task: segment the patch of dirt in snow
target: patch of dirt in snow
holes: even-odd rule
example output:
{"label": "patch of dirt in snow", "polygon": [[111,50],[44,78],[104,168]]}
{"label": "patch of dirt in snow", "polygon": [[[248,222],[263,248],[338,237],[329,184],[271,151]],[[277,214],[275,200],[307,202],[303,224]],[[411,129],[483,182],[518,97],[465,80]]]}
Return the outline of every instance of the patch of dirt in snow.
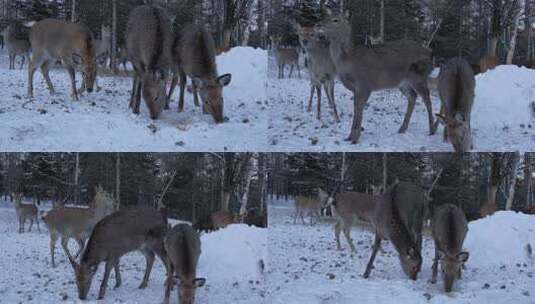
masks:
{"label": "patch of dirt in snow", "polygon": [[362,276],[371,253],[373,234],[366,229],[354,227],[351,233],[357,252],[352,254],[343,235],[341,237],[343,251],[338,251],[336,247],[332,222],[323,222],[314,226],[297,224],[293,225],[291,202],[286,205],[270,206],[269,211],[270,232],[268,237],[269,241],[270,258],[268,274],[268,294],[270,303],[308,303],[312,304],[349,303],[478,303],[535,303],[535,295],[532,288],[535,283],[535,276],[532,268],[524,264],[516,265],[516,261],[511,261],[507,267],[478,267],[477,262],[468,260],[462,279],[457,282],[452,293],[448,295],[443,293],[441,279],[435,284],[429,284],[434,246],[431,237],[425,236],[423,244],[423,266],[417,281],[412,281],[405,276],[399,263],[398,254],[388,241],[383,242],[382,246],[386,253],[378,253],[370,278],[364,280]]}

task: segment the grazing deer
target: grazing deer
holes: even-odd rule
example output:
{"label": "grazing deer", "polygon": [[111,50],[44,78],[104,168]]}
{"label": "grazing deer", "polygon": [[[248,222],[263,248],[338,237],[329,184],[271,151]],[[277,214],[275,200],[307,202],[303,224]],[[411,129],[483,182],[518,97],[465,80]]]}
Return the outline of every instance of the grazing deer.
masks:
{"label": "grazing deer", "polygon": [[30,232],[35,220],[39,233],[40,231],[38,217],[38,208],[33,204],[22,204],[23,194],[21,193],[17,193],[13,195],[14,197],[15,208],[19,222],[19,233],[24,233],[24,225],[26,220],[30,220],[30,224],[28,232]]}
{"label": "grazing deer", "polygon": [[471,131],[471,114],[475,93],[475,77],[472,69],[468,62],[461,58],[454,58],[447,62],[442,68],[439,77],[439,82],[438,89],[442,104],[441,113],[437,115],[438,121],[444,124],[444,141],[450,140],[456,152],[466,152],[472,149],[473,145]]}
{"label": "grazing deer", "polygon": [[173,48],[174,70],[174,75],[168,97],[169,102],[180,76],[180,93],[178,111],[181,112],[184,110],[184,96],[186,85],[187,77],[191,77],[195,105],[199,107],[199,93],[201,97],[203,112],[211,115],[216,123],[220,123],[224,122],[224,109],[223,88],[231,83],[232,78],[232,74],[226,74],[219,76],[217,69],[215,43],[212,36],[204,27],[194,24],[190,24],[184,28],[176,38]]}
{"label": "grazing deer", "polygon": [[299,55],[298,51],[294,48],[285,48],[280,46],[280,38],[270,37],[272,44],[272,48],[274,53],[278,68],[278,78],[283,80],[284,76],[285,65],[290,65],[291,69],[290,70],[289,78],[291,78],[293,73],[294,67],[297,67],[298,73],[298,77],[301,77],[300,71],[299,60]]}
{"label": "grazing deer", "polygon": [[136,8],[130,13],[127,25],[127,32],[126,36],[128,56],[134,67],[135,76],[134,76],[132,93],[130,100],[130,106],[135,114],[139,114],[140,110],[141,94],[149,110],[151,119],[158,119],[162,110],[166,103],[166,86],[171,60],[171,50],[173,39],[171,22],[164,11],[160,8],[148,5],[144,5]]}
{"label": "grazing deer", "polygon": [[231,212],[225,211],[217,211],[219,212],[212,213],[210,218],[211,218],[213,225],[214,229],[216,230],[227,227],[229,225],[235,223],[240,223],[242,219],[240,215]]}
{"label": "grazing deer", "polygon": [[479,62],[479,73],[484,73],[490,70],[492,70],[496,68],[499,64],[499,60],[498,57],[489,55],[481,58]]}
{"label": "grazing deer", "polygon": [[433,68],[430,50],[413,41],[406,40],[387,42],[382,45],[373,47],[359,46],[354,46],[351,36],[352,29],[347,16],[330,13],[326,19],[315,26],[315,30],[319,33],[326,36],[330,44],[330,53],[338,74],[344,86],[354,94],[354,116],[350,134],[347,140],[353,143],[358,143],[361,134],[364,108],[372,92],[398,87],[408,99],[408,108],[402,125],[399,132],[404,134],[408,128],[418,94],[422,97],[428,112],[430,135],[434,134],[434,119],[430,94],[427,85],[427,80]]}
{"label": "grazing deer", "polygon": [[336,68],[330,57],[330,51],[328,42],[323,38],[318,36],[312,27],[308,27],[297,24],[297,31],[301,45],[308,55],[309,59],[307,67],[309,71],[311,83],[311,91],[308,108],[308,112],[312,110],[314,91],[317,91],[317,119],[321,120],[321,96],[322,88],[325,91],[329,104],[333,109],[335,118],[338,123],[340,120],[336,106],[334,93],[336,73]]}
{"label": "grazing deer", "polygon": [[371,272],[376,255],[380,247],[382,240],[390,240],[398,253],[402,268],[406,275],[412,280],[416,280],[422,264],[421,250],[422,244],[422,234],[423,213],[425,197],[424,191],[420,187],[407,182],[397,182],[383,194],[374,198],[373,211],[367,211],[366,214],[375,232],[375,240],[372,249],[372,254],[363,275],[364,278],[368,278]]}
{"label": "grazing deer", "polygon": [[137,207],[128,209],[124,209],[107,216],[97,223],[92,232],[79,263],[69,256],[70,261],[74,269],[79,298],[85,300],[89,291],[94,276],[100,263],[105,261],[105,273],[99,290],[98,299],[103,299],[105,294],[110,273],[113,267],[115,272],[116,288],[121,285],[121,279],[119,267],[120,258],[127,253],[140,250],[146,258],[146,267],[144,276],[139,288],[143,289],[147,287],[150,273],[157,254],[167,268],[167,256],[163,242],[167,228],[167,218],[157,210],[146,207]]}
{"label": "grazing deer", "polygon": [[9,24],[0,34],[4,37],[5,44],[6,44],[9,56],[9,69],[14,71],[15,67],[15,62],[16,56],[20,56],[22,58],[21,62],[20,69],[23,69],[26,58],[30,61],[30,50],[31,46],[29,41],[24,39],[17,39],[14,26]]}
{"label": "grazing deer", "polygon": [[164,242],[165,249],[167,253],[167,263],[168,275],[165,292],[164,304],[168,304],[172,287],[174,284],[175,274],[179,281],[179,287],[177,291],[180,304],[193,304],[195,300],[195,294],[196,288],[201,287],[205,284],[206,279],[202,278],[197,278],[196,274],[198,261],[201,253],[201,243],[199,235],[190,225],[184,224],[178,224],[169,231],[165,237]]}
{"label": "grazing deer", "polygon": [[255,211],[253,210],[249,210],[245,216],[243,220],[244,223],[250,226],[254,226],[260,228],[267,228],[267,215],[264,211],[264,214],[259,214]]}
{"label": "grazing deer", "polygon": [[114,212],[117,208],[112,197],[100,187],[97,187],[95,196],[90,208],[70,207],[66,207],[62,204],[48,212],[42,219],[45,224],[48,228],[50,233],[50,250],[52,267],[56,267],[55,260],[55,246],[57,241],[61,236],[61,244],[67,256],[71,258],[72,256],[68,248],[69,239],[73,238],[78,244],[79,248],[74,258],[77,258],[83,249],[85,240],[89,238],[92,230],[96,223],[106,216]]}
{"label": "grazing deer", "polygon": [[110,26],[101,25],[101,39],[96,39],[95,41],[96,55],[99,60],[98,64],[105,66],[111,54],[112,40],[112,34]]}
{"label": "grazing deer", "polygon": [[79,100],[78,93],[76,89],[76,70],[82,70],[84,88],[90,93],[93,91],[97,70],[96,62],[97,62],[95,43],[92,33],[84,26],[80,24],[67,22],[53,19],[45,19],[36,23],[31,22],[26,25],[31,26],[30,37],[30,41],[33,53],[28,72],[29,79],[28,90],[28,97],[33,99],[33,79],[36,69],[40,68],[49,90],[51,94],[55,94],[54,88],[49,76],[49,66],[57,61],[61,61],[66,68],[70,77],[72,90],[71,97],[75,100]]}
{"label": "grazing deer", "polygon": [[318,221],[320,217],[322,208],[326,206],[329,195],[324,191],[322,189],[318,189],[318,195],[314,196],[299,196],[295,197],[295,205],[294,224],[296,224],[297,218],[300,215],[303,225],[305,224],[304,215],[306,216],[308,214],[310,217],[310,225],[313,225],[313,216],[315,215]]}
{"label": "grazing deer", "polygon": [[462,267],[469,257],[469,253],[462,250],[462,246],[468,230],[466,217],[463,211],[457,206],[450,204],[446,204],[435,209],[432,220],[432,232],[435,245],[435,256],[432,268],[432,283],[436,283],[438,263],[440,261],[442,272],[442,277],[444,281],[444,291],[451,292],[454,280],[461,277]]}

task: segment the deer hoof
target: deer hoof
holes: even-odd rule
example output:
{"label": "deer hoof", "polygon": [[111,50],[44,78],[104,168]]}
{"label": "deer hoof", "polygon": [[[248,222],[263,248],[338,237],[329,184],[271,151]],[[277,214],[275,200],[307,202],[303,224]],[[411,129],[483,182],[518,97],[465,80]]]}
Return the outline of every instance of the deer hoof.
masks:
{"label": "deer hoof", "polygon": [[144,282],[142,282],[140,286],[137,288],[141,289],[145,289],[147,287],[148,283]]}
{"label": "deer hoof", "polygon": [[406,132],[408,128],[406,127],[401,127],[398,132],[398,133],[402,134],[406,133]]}

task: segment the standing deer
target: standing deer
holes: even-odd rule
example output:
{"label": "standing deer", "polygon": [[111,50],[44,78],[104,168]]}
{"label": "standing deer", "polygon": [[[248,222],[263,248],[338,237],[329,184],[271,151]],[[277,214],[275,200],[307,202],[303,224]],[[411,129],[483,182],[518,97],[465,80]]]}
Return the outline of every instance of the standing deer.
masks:
{"label": "standing deer", "polygon": [[295,205],[294,224],[296,224],[297,218],[300,215],[303,225],[305,224],[304,215],[306,216],[308,214],[310,217],[310,225],[313,225],[313,216],[315,215],[318,220],[321,214],[322,208],[326,206],[328,198],[328,194],[324,191],[322,189],[318,189],[318,195],[314,196],[297,196],[295,199]]}
{"label": "standing deer", "polygon": [[231,83],[232,78],[232,74],[226,74],[219,76],[217,69],[215,43],[212,36],[204,27],[195,24],[191,24],[183,28],[175,39],[173,49],[174,69],[174,75],[168,97],[169,102],[180,76],[180,94],[178,110],[181,113],[184,109],[184,97],[186,86],[187,77],[191,77],[195,105],[199,107],[199,93],[202,103],[203,113],[209,113],[217,124],[224,122],[224,109],[223,88]]}
{"label": "standing deer", "polygon": [[210,232],[215,230],[211,218],[207,217],[196,221],[192,226],[196,231],[201,232]]}
{"label": "standing deer", "polygon": [[302,26],[297,23],[297,31],[301,45],[308,55],[309,59],[307,67],[309,71],[311,84],[311,90],[308,108],[308,112],[312,110],[314,91],[317,91],[317,119],[321,120],[321,96],[322,88],[325,91],[329,104],[333,109],[335,118],[338,123],[340,120],[336,106],[334,93],[336,73],[336,68],[330,57],[330,51],[328,42],[323,38],[317,35],[312,27]]}
{"label": "standing deer", "polygon": [[432,267],[432,283],[436,283],[437,271],[439,259],[441,265],[442,273],[442,277],[444,281],[444,291],[451,292],[454,280],[461,277],[461,271],[462,267],[469,257],[469,253],[461,250],[468,230],[467,225],[467,220],[463,211],[457,206],[450,204],[446,204],[435,209],[432,220],[432,232],[435,245],[435,256]]}
{"label": "standing deer", "polygon": [[298,77],[300,78],[299,53],[295,48],[285,48],[280,46],[280,38],[271,37],[273,51],[274,53],[278,68],[278,78],[283,80],[284,76],[285,65],[290,65],[291,69],[290,70],[289,78],[291,78],[293,73],[294,67],[297,67],[298,73]]}
{"label": "standing deer", "polygon": [[128,70],[127,68],[128,56],[128,52],[126,48],[126,46],[123,46],[119,48],[118,55],[117,63],[123,66],[125,72],[129,71]]}
{"label": "standing deer", "polygon": [[375,240],[372,249],[372,253],[363,277],[368,278],[371,272],[376,255],[380,247],[382,240],[390,240],[398,253],[402,268],[406,275],[412,280],[416,280],[422,264],[421,250],[422,244],[422,234],[423,213],[425,197],[424,191],[419,187],[410,182],[397,182],[382,195],[374,197],[373,209],[366,212],[366,216],[370,221],[375,233]]}
{"label": "standing deer", "polygon": [[112,34],[110,26],[101,25],[101,39],[95,39],[96,55],[99,59],[99,64],[105,66],[111,54],[112,40]]}
{"label": "standing deer", "polygon": [[472,149],[473,145],[471,131],[471,114],[475,93],[475,79],[473,70],[467,61],[461,58],[454,58],[447,62],[442,68],[439,77],[438,89],[442,104],[441,113],[437,115],[438,121],[444,124],[444,141],[450,140],[456,152],[466,152]]}
{"label": "standing deer", "polygon": [[33,99],[33,79],[36,69],[40,68],[49,90],[51,94],[56,94],[49,76],[49,67],[57,61],[61,61],[67,69],[70,77],[72,90],[71,97],[75,100],[79,100],[78,93],[76,89],[76,75],[75,71],[78,69],[82,71],[83,79],[83,83],[87,92],[91,93],[95,82],[97,69],[96,64],[97,60],[96,55],[95,42],[92,33],[84,26],[80,24],[67,22],[53,19],[45,19],[36,23],[32,22],[26,24],[32,27],[30,33],[30,41],[33,53],[28,72],[28,97]]}
{"label": "standing deer", "polygon": [[50,233],[50,250],[52,267],[56,267],[55,260],[55,246],[57,241],[61,236],[61,244],[67,256],[71,258],[72,256],[68,248],[69,239],[73,238],[78,244],[79,248],[74,258],[77,258],[84,248],[84,243],[89,237],[93,228],[97,222],[106,216],[114,212],[116,208],[113,198],[101,188],[99,186],[96,191],[96,195],[90,208],[70,207],[66,207],[62,205],[56,207],[46,214],[42,219]]}
{"label": "standing deer", "polygon": [[198,261],[201,253],[201,243],[199,235],[190,225],[184,224],[178,224],[169,231],[165,237],[164,242],[165,249],[167,253],[167,263],[168,275],[165,292],[164,304],[168,304],[172,287],[174,284],[175,274],[179,281],[179,287],[177,291],[180,304],[193,304],[195,299],[195,294],[196,288],[204,286],[206,280],[203,278],[197,278],[196,273]]}
{"label": "standing deer", "polygon": [[219,212],[212,213],[210,217],[212,221],[214,229],[216,230],[227,227],[229,225],[235,223],[239,223],[241,222],[241,218],[239,214],[231,213],[233,212],[223,211],[217,211]]}
{"label": "standing deer", "polygon": [[17,39],[14,25],[9,25],[0,33],[4,38],[5,44],[6,44],[9,56],[9,70],[15,70],[15,64],[16,56],[20,56],[22,58],[21,62],[20,69],[23,69],[26,58],[30,61],[30,50],[31,46],[29,41],[24,39]]}
{"label": "standing deer", "polygon": [[346,15],[330,13],[326,19],[315,26],[316,32],[326,36],[330,44],[330,53],[338,74],[344,86],[353,93],[354,101],[354,116],[350,134],[347,140],[356,144],[360,138],[362,127],[364,109],[372,92],[393,88],[400,88],[401,92],[408,98],[408,108],[399,133],[405,133],[408,128],[418,95],[422,97],[428,112],[430,135],[434,134],[434,119],[430,94],[427,85],[427,80],[433,68],[430,50],[413,41],[405,40],[384,43],[383,45],[373,47],[357,46],[353,45],[352,36],[352,29]]}
{"label": "standing deer", "polygon": [[69,259],[74,269],[79,298],[85,300],[90,289],[91,283],[100,263],[105,261],[105,273],[99,290],[98,299],[103,299],[105,294],[110,273],[113,267],[115,272],[116,288],[121,285],[121,279],[119,266],[120,258],[127,253],[140,250],[146,259],[146,267],[144,276],[139,289],[147,288],[150,273],[157,254],[167,268],[167,256],[164,246],[164,239],[167,229],[167,218],[157,210],[146,207],[137,207],[128,209],[122,209],[104,218],[94,227],[85,249],[81,256],[80,264],[71,257]]}
{"label": "standing deer", "polygon": [[151,119],[158,119],[166,102],[166,85],[171,62],[172,32],[172,27],[171,22],[164,11],[160,8],[148,5],[144,5],[136,8],[130,13],[127,25],[127,32],[126,36],[128,56],[134,67],[135,76],[134,74],[133,87],[130,102],[130,106],[135,114],[139,114],[140,110],[141,94],[149,110]]}
{"label": "standing deer", "polygon": [[40,232],[38,217],[38,209],[35,205],[31,204],[22,204],[23,194],[21,193],[17,193],[13,195],[14,197],[15,208],[19,222],[19,233],[24,233],[24,225],[26,220],[30,220],[30,224],[28,232],[30,232],[35,220],[37,227],[38,231]]}

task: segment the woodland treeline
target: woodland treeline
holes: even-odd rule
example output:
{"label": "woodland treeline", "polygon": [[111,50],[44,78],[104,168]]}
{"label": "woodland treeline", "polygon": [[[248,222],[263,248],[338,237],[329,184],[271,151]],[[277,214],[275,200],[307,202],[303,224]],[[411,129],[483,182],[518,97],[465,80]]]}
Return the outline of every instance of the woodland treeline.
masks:
{"label": "woodland treeline", "polygon": [[413,182],[429,192],[431,198],[430,208],[447,203],[451,203],[461,206],[471,220],[486,213],[506,209],[535,213],[534,195],[533,190],[535,185],[533,175],[535,167],[535,154],[503,153],[480,153],[466,154],[432,153],[299,153],[297,154],[271,154],[269,165],[271,169],[268,182],[268,192],[276,198],[290,198],[296,195],[316,195],[319,186],[330,193],[341,191],[354,191],[371,193],[376,190],[392,184],[396,179]]}
{"label": "woodland treeline", "polygon": [[66,200],[67,204],[88,205],[94,197],[95,187],[100,185],[119,201],[120,206],[139,205],[148,205],[165,208],[170,216],[180,219],[194,222],[209,217],[214,211],[253,212],[258,215],[264,215],[267,191],[266,182],[266,154],[244,153],[174,153],[169,154],[147,153],[2,153],[0,157],[0,191],[6,200],[10,200],[12,192],[23,192],[26,197],[32,197],[37,204],[47,201],[61,201]]}
{"label": "woodland treeline", "polygon": [[296,21],[305,25],[313,25],[324,16],[323,9],[344,10],[350,13],[354,30],[353,37],[356,44],[369,45],[372,40],[382,42],[408,38],[421,42],[431,48],[438,62],[456,56],[463,57],[476,64],[484,56],[497,56],[500,63],[512,63],[533,66],[534,53],[533,24],[534,26],[535,1],[531,0],[270,0],[270,11],[269,34],[283,37],[283,43],[289,46],[297,46],[298,42],[292,22]]}

